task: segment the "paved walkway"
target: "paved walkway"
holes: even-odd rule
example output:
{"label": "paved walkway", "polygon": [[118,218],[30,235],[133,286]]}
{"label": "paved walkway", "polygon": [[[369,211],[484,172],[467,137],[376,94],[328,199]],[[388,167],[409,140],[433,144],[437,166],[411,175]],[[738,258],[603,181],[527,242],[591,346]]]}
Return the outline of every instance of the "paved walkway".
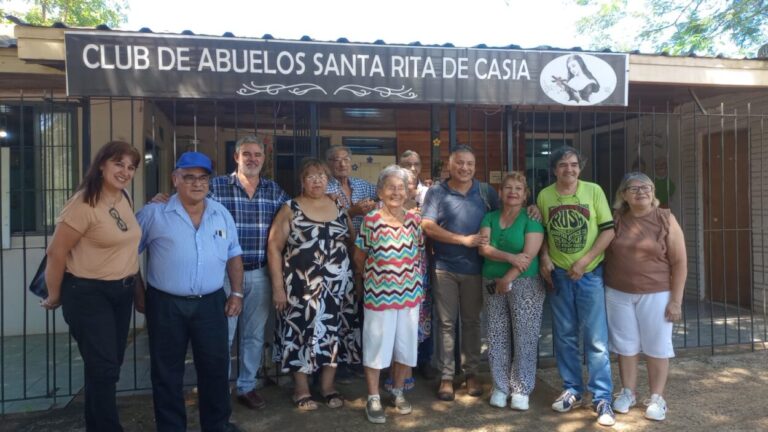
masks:
{"label": "paved walkway", "polygon": [[[364,417],[365,386],[362,379],[337,387],[348,399],[346,406],[338,410],[331,410],[323,406],[316,412],[297,412],[290,403],[290,388],[275,386],[267,387],[263,393],[268,400],[268,408],[254,413],[234,403],[233,421],[244,431],[432,431],[503,431],[520,430],[561,432],[611,429],[596,425],[594,415],[590,409],[582,408],[566,414],[555,413],[548,406],[558,394],[560,383],[555,368],[539,369],[537,386],[531,400],[531,409],[524,413],[490,407],[487,401],[489,394],[488,377],[484,377],[487,391],[481,399],[469,397],[463,389],[459,389],[456,401],[451,403],[437,401],[434,396],[434,383],[417,382],[417,388],[409,395],[415,409],[410,416],[398,416],[390,410],[386,425],[371,425]],[[619,415],[614,431],[749,431],[768,430],[768,350],[753,353],[692,357],[674,360],[668,386],[667,397],[670,407],[667,421],[658,423],[643,419],[643,409],[637,406],[627,415]],[[4,416],[0,422],[0,431],[84,431],[81,398],[76,398],[68,407],[52,411]],[[123,423],[127,431],[145,432],[154,430],[150,395],[122,396],[119,400]],[[195,430],[197,423],[197,408],[194,394],[190,391],[188,399],[190,430]],[[642,397],[646,397],[647,388],[644,384],[639,390]],[[640,378],[642,383],[647,377],[643,372]]]}

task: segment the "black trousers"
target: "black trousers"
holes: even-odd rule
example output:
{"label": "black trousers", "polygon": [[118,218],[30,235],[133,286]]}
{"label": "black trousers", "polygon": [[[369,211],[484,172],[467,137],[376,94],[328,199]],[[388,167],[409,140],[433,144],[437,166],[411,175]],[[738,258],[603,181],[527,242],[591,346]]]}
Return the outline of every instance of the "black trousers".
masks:
{"label": "black trousers", "polygon": [[187,431],[186,412],[183,393],[183,381],[187,346],[191,342],[197,378],[201,430],[205,432],[223,431],[228,423],[231,411],[228,377],[228,326],[225,314],[226,295],[223,289],[199,298],[186,298],[171,295],[149,286],[146,295],[146,313],[151,361],[151,374],[156,427],[159,432]]}
{"label": "black trousers", "polygon": [[61,289],[61,299],[63,315],[77,344],[84,363],[84,387],[86,431],[103,432],[122,431],[118,414],[115,391],[124,357],[133,304],[134,285],[126,281],[104,281],[78,278],[70,274],[65,274]]}

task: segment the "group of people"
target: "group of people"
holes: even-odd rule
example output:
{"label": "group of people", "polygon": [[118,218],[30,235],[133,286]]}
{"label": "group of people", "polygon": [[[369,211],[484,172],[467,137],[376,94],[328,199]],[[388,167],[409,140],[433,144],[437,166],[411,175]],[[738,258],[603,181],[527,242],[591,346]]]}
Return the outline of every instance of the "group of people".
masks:
{"label": "group of people", "polygon": [[[173,172],[174,196],[158,196],[134,215],[127,189],[139,164],[140,154],[126,142],[110,142],[100,149],[82,182],[61,213],[48,252],[46,279],[50,295],[41,305],[50,310],[61,305],[85,364],[85,418],[87,431],[121,431],[115,397],[133,303],[147,318],[156,427],[163,431],[186,430],[183,384],[186,349],[191,342],[197,377],[201,428],[205,431],[232,431],[229,382],[231,345],[238,337],[237,401],[251,410],[267,405],[256,389],[270,321],[275,320],[272,355],[279,371],[294,376],[293,402],[298,410],[312,411],[321,406],[311,393],[311,381],[318,380],[322,405],[335,410],[346,402],[335,386],[337,368],[362,364],[368,392],[365,413],[371,423],[385,423],[386,415],[380,392],[380,371],[390,368],[385,385],[395,412],[408,415],[413,409],[405,393],[414,386],[413,368],[431,378],[432,346],[437,346],[438,399],[453,401],[458,352],[468,395],[480,398],[484,390],[478,375],[481,346],[481,314],[484,310],[492,380],[491,405],[527,411],[535,380],[538,341],[547,284],[553,313],[555,352],[564,391],[551,407],[563,413],[581,404],[588,389],[600,424],[612,425],[615,411],[625,413],[635,404],[639,353],[647,357],[651,391],[646,417],[662,420],[667,409],[663,396],[672,350],[672,321],[680,318],[686,259],[681,229],[668,210],[659,209],[650,178],[640,173],[629,173],[619,187],[613,215],[600,186],[578,179],[585,160],[570,146],[552,153],[552,168],[557,182],[541,191],[536,206],[527,206],[530,193],[523,173],[512,172],[503,179],[499,192],[475,179],[475,157],[470,147],[459,146],[449,154],[447,179],[429,187],[422,181],[420,156],[411,150],[402,153],[399,163],[382,169],[376,185],[352,176],[351,149],[333,145],[324,159],[304,159],[299,171],[300,194],[292,199],[273,181],[261,176],[267,150],[259,137],[249,136],[237,140],[234,156],[238,168],[231,174],[214,177],[211,159],[199,152],[182,153]],[[608,349],[618,354],[623,388],[613,401]],[[590,378],[586,390],[582,384],[579,347],[581,329]],[[139,253],[147,250],[146,285],[139,271]]]}

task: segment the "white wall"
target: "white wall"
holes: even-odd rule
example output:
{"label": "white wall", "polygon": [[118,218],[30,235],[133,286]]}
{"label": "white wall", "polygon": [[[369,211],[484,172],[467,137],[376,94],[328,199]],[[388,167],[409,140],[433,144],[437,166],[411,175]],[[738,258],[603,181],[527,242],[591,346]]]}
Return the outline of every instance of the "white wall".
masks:
{"label": "white wall", "polygon": [[[59,309],[51,315],[57,317],[46,322],[45,311],[39,305],[39,299],[28,292],[26,284],[31,280],[43,256],[47,241],[44,236],[30,236],[12,235],[11,240],[11,248],[2,250],[2,306],[3,336],[27,334],[40,334],[48,331],[67,332],[68,328]],[[142,132],[143,122],[143,102],[136,100],[133,105],[128,101],[112,101],[112,132],[110,137],[109,118],[109,103],[104,100],[93,100],[91,108],[92,112],[91,134],[92,138],[91,158],[110,139],[132,142],[137,149],[143,150],[143,136]],[[78,137],[77,141],[78,149],[77,156],[82,155],[82,110],[77,111]],[[143,191],[143,177],[140,169],[134,180],[133,189],[137,192]],[[143,204],[142,193],[135,193],[135,205],[138,210]],[[134,124],[130,125],[131,107],[134,111]],[[143,316],[139,315],[138,325],[143,326]],[[80,166],[78,162],[75,166],[79,174]],[[79,175],[75,180],[76,185],[80,180]]]}

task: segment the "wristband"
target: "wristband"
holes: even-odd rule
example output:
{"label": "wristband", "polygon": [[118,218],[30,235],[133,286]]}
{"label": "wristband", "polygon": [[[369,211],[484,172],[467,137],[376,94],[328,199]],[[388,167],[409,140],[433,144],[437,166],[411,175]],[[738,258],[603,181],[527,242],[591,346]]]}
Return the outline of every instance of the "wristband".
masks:
{"label": "wristband", "polygon": [[244,297],[243,293],[237,292],[232,291],[230,295],[232,295],[239,298],[243,299]]}

